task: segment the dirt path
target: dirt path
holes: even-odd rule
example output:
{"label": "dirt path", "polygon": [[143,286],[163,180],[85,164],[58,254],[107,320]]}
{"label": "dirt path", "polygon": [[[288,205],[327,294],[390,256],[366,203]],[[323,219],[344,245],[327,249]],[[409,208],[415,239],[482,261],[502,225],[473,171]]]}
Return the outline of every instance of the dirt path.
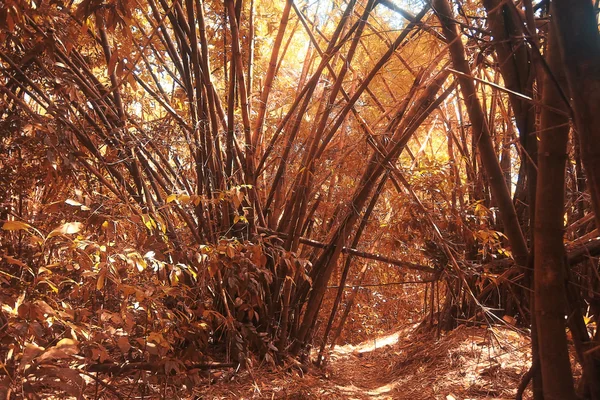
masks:
{"label": "dirt path", "polygon": [[461,328],[437,340],[430,334],[419,334],[411,327],[390,335],[371,340],[356,346],[338,346],[331,355],[329,371],[331,380],[336,383],[336,387],[349,398],[396,399],[454,399],[513,398],[522,373],[527,369],[526,361],[529,343],[523,336],[507,329]]}
{"label": "dirt path", "polygon": [[[529,341],[525,336],[506,328],[462,327],[438,339],[432,333],[418,333],[413,325],[388,335],[375,338],[356,345],[337,346],[329,355],[326,367],[322,369],[312,368],[305,375],[295,368],[291,374],[279,371],[244,373],[237,376],[225,387],[220,383],[212,387],[207,398],[343,399],[389,399],[410,400],[431,399],[454,400],[479,399],[513,399],[521,376],[528,368]],[[224,394],[221,390],[226,388],[229,394]]]}

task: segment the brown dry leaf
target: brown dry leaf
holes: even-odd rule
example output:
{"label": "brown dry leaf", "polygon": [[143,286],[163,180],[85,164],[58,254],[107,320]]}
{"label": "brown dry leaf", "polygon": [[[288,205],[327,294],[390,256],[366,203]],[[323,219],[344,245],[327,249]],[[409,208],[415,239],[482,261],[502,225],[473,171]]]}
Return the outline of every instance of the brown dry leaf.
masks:
{"label": "brown dry leaf", "polygon": [[102,268],[100,271],[96,285],[96,289],[100,291],[103,289],[105,284],[107,272],[106,268]]}
{"label": "brown dry leaf", "polygon": [[15,265],[24,268],[28,266],[23,262],[11,256],[7,255],[4,255],[0,257],[0,259],[3,259],[10,264]]}
{"label": "brown dry leaf", "polygon": [[232,259],[235,257],[235,250],[232,246],[228,245],[225,250],[228,257]]}
{"label": "brown dry leaf", "polygon": [[55,346],[49,349],[43,354],[39,358],[39,362],[49,361],[50,360],[63,359],[68,358],[75,354],[79,353],[78,341],[68,338],[64,338],[59,341]]}
{"label": "brown dry leaf", "polygon": [[25,369],[24,368],[31,363],[31,361],[39,355],[44,352],[45,348],[37,345],[33,343],[27,343],[23,352],[21,359],[21,368]]}
{"label": "brown dry leaf", "polygon": [[46,302],[43,300],[39,300],[34,303],[34,304],[38,309],[41,313],[49,315],[55,315],[56,313],[54,309]]}
{"label": "brown dry leaf", "polygon": [[45,334],[45,331],[42,325],[38,321],[34,321],[30,323],[29,327],[31,332],[33,332],[35,336],[35,338],[40,339],[44,338]]}
{"label": "brown dry leaf", "polygon": [[123,354],[127,353],[131,348],[131,346],[127,337],[125,336],[120,336],[116,341],[116,343],[120,350]]}
{"label": "brown dry leaf", "polygon": [[32,306],[28,303],[22,303],[17,307],[17,314],[20,318],[24,319],[28,319],[30,315],[31,307]]}
{"label": "brown dry leaf", "polygon": [[9,231],[16,230],[26,230],[32,227],[28,224],[23,222],[17,221],[7,221],[3,224],[2,229],[5,230],[11,230]]}
{"label": "brown dry leaf", "polygon": [[11,379],[9,377],[5,377],[1,379],[0,380],[0,398],[5,399],[10,398]]}
{"label": "brown dry leaf", "polygon": [[98,360],[101,363],[111,359],[106,348],[100,344],[96,343],[97,348],[93,348],[92,351],[92,357],[90,357],[94,360]]}
{"label": "brown dry leaf", "polygon": [[45,321],[48,316],[54,316],[56,311],[43,300],[39,300],[31,304],[24,303],[20,306],[18,311],[21,318],[27,318],[36,320],[41,321]]}

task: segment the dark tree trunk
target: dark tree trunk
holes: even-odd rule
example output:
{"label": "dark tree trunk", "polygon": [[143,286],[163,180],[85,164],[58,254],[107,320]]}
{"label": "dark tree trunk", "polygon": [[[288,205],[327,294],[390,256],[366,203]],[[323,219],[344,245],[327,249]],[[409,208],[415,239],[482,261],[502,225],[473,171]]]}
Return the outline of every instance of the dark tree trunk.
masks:
{"label": "dark tree trunk", "polygon": [[[552,3],[553,16],[568,83],[575,126],[578,135],[580,155],[587,178],[587,187],[591,195],[592,208],[595,212],[596,226],[600,228],[600,65],[600,38],[595,11],[592,2],[588,0],[557,0]],[[600,399],[600,389],[598,373],[598,357],[594,351],[584,352],[583,364],[585,381],[591,399]],[[590,347],[595,347],[598,343],[596,338],[596,343]]]}
{"label": "dark tree trunk", "polygon": [[[563,240],[564,218],[564,196],[565,168],[569,128],[567,114],[560,111],[566,108],[555,83],[549,75],[546,80],[543,98],[544,107],[541,118],[536,209],[536,215],[534,229],[534,276],[535,304],[539,352],[543,384],[543,391],[545,399],[576,399],[567,344],[565,321],[566,307],[564,249]],[[556,47],[556,37],[551,33],[547,59],[553,73],[561,82],[562,69]]]}

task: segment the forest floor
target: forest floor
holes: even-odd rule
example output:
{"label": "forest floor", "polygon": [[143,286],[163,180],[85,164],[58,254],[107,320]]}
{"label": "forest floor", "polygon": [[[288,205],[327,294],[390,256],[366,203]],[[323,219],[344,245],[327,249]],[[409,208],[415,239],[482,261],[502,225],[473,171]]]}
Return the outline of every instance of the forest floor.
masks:
{"label": "forest floor", "polygon": [[329,355],[326,366],[322,368],[290,368],[287,373],[259,368],[234,375],[229,379],[216,379],[213,385],[204,387],[197,392],[197,398],[212,399],[232,398],[301,399],[431,399],[454,400],[479,399],[514,399],[521,377],[529,368],[530,344],[529,337],[507,327],[462,327],[438,337],[437,332],[422,332],[415,324],[388,334],[371,339],[356,345],[337,346]]}

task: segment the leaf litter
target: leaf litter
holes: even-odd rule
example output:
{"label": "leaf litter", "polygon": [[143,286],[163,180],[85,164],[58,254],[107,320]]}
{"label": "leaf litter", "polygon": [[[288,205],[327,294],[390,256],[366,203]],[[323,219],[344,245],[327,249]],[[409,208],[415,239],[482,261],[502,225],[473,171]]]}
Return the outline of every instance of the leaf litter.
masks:
{"label": "leaf litter", "polygon": [[[199,398],[222,399],[230,398],[317,399],[378,399],[421,400],[514,399],[521,377],[530,368],[530,338],[508,326],[462,326],[437,338],[435,330],[425,332],[416,325],[409,325],[388,334],[376,337],[354,345],[337,346],[330,352],[326,366],[322,369],[291,364],[283,374],[280,369],[274,370],[260,367],[252,372],[240,373],[227,382],[221,381],[206,387]],[[527,391],[524,398],[530,398]]]}

